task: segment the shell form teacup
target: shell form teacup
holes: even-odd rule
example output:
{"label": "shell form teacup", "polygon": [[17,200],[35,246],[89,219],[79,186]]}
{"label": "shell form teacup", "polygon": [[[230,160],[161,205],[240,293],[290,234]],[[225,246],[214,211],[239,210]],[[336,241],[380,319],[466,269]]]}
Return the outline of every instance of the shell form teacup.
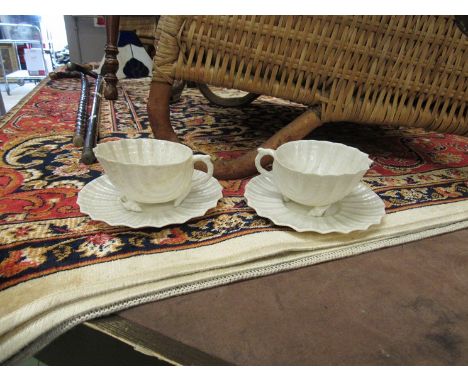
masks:
{"label": "shell form teacup", "polygon": [[110,181],[122,193],[121,202],[126,209],[137,212],[142,210],[138,203],[147,203],[151,204],[173,202],[176,207],[180,204],[189,193],[194,184],[192,178],[194,167],[194,162],[201,161],[205,163],[208,169],[206,176],[197,180],[197,184],[207,182],[213,175],[213,166],[209,155],[194,155],[190,148],[182,144],[163,140],[140,138],[138,139],[124,139],[97,144],[94,150],[95,156],[101,164]]}
{"label": "shell form teacup", "polygon": [[[267,174],[272,176],[273,181],[283,196],[285,201],[291,200],[297,203],[310,207],[309,214],[315,216],[323,216],[330,205],[342,199],[347,195],[357,186],[368,169],[373,162],[369,159],[368,155],[355,148],[332,142],[308,140],[300,140],[286,143],[274,150],[270,149],[259,148],[255,161],[256,169],[262,174]],[[266,155],[271,155],[274,159],[271,172],[266,170],[261,166],[261,158]]]}

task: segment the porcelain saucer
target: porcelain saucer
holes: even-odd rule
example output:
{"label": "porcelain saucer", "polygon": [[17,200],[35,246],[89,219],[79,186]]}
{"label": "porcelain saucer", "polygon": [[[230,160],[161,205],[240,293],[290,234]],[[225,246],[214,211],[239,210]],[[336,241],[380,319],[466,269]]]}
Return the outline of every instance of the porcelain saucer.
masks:
{"label": "porcelain saucer", "polygon": [[[121,194],[113,185],[105,174],[89,183],[79,192],[77,202],[80,207],[81,212],[87,214],[94,220],[102,221],[110,225],[120,225],[134,228],[147,227],[162,227],[173,224],[180,224],[185,222],[192,218],[204,215],[208,209],[216,207],[218,200],[222,198],[222,187],[216,179],[212,177],[207,183],[199,186],[194,186],[188,195],[179,206],[175,207],[173,202],[154,204],[147,204],[139,203],[142,209],[142,212],[135,212],[125,209],[120,201]],[[205,173],[194,169],[192,180],[202,177]]]}
{"label": "porcelain saucer", "polygon": [[260,175],[253,178],[247,185],[244,194],[247,200],[247,204],[255,210],[259,216],[266,217],[278,225],[290,227],[299,232],[308,232],[329,233],[333,232],[346,233],[358,230],[366,230],[372,225],[380,223],[382,218],[385,214],[384,203],[376,193],[362,183],[355,187],[346,197],[330,206],[323,216],[317,217],[309,215],[309,207],[291,201],[285,202],[270,176],[266,175]]}

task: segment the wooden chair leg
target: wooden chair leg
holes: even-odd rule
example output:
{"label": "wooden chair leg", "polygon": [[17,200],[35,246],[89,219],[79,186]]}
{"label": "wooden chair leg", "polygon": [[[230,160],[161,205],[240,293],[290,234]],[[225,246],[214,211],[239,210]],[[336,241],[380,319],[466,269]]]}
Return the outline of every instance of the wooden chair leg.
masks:
{"label": "wooden chair leg", "polygon": [[[311,109],[301,115],[277,132],[259,147],[275,149],[281,145],[288,142],[301,139],[305,137],[309,134],[316,128],[322,125],[322,121],[320,120],[319,113]],[[238,158],[230,160],[218,160],[214,162],[214,177],[221,180],[237,179],[251,176],[256,174],[257,170],[255,166],[255,158],[257,154],[257,148],[250,151]],[[273,159],[269,156],[262,158],[262,165],[265,166],[271,163]]]}
{"label": "wooden chair leg", "polygon": [[107,42],[105,48],[105,61],[103,67],[103,73],[100,74],[105,76],[104,77],[106,84],[104,92],[105,98],[109,100],[116,100],[118,96],[117,85],[118,80],[116,75],[119,65],[117,58],[118,50],[117,46],[119,30],[120,16],[106,16],[106,26]]}
{"label": "wooden chair leg", "polygon": [[147,108],[150,124],[154,137],[157,139],[179,142],[179,140],[171,124],[169,104],[171,99],[172,91],[172,87],[169,83],[157,82],[152,82],[151,84]]}
{"label": "wooden chair leg", "polygon": [[[147,106],[151,128],[156,139],[169,140],[169,141],[180,142],[171,124],[169,104],[173,87],[169,83],[156,82],[152,82]],[[322,125],[318,110],[311,109],[301,115],[277,132],[264,143],[261,147],[274,149],[287,142],[302,139],[316,128]],[[251,176],[257,173],[254,161],[257,154],[257,148],[250,151],[238,158],[230,160],[216,160],[214,163],[214,176],[218,179],[226,180],[229,179],[237,179]],[[271,163],[271,157],[265,157],[262,161],[263,166]],[[203,164],[196,164],[196,168],[203,171],[205,169]]]}

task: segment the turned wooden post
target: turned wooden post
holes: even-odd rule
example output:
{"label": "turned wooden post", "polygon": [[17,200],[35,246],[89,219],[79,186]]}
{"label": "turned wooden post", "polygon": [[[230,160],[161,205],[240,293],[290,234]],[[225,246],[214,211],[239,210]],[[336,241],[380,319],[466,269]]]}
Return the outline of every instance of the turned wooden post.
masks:
{"label": "turned wooden post", "polygon": [[88,107],[89,83],[85,74],[80,73],[81,81],[81,91],[79,104],[77,114],[75,126],[75,131],[73,139],[73,144],[77,147],[83,147],[86,128],[88,117],[87,109]]}
{"label": "turned wooden post", "polygon": [[93,149],[96,145],[98,139],[99,131],[99,113],[101,101],[101,92],[103,81],[102,76],[98,76],[98,77],[95,83],[94,94],[94,98],[93,98],[91,114],[88,120],[88,124],[85,135],[83,145],[83,149],[81,158],[81,162],[85,164],[89,165],[96,162],[96,158],[94,154]]}
{"label": "turned wooden post", "polygon": [[116,75],[119,65],[117,58],[118,50],[117,46],[119,30],[120,16],[105,16],[106,20],[106,26],[107,42],[105,48],[105,61],[103,66],[101,75],[103,75],[106,83],[104,94],[105,98],[109,100],[116,100],[118,96],[117,85],[118,80]]}

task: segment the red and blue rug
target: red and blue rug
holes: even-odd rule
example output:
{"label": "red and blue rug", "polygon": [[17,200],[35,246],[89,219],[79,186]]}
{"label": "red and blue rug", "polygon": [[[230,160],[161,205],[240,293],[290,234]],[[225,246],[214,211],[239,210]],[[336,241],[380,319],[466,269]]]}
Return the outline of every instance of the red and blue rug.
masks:
{"label": "red and blue rug", "polygon": [[[83,186],[102,174],[100,164],[87,166],[79,162],[81,151],[73,146],[72,139],[80,89],[79,80],[64,79],[41,83],[29,98],[0,120],[0,319],[5,318],[5,325],[0,332],[0,343],[10,343],[0,350],[0,360],[5,359],[47,329],[33,331],[15,346],[11,345],[19,326],[26,325],[52,306],[61,306],[69,302],[65,298],[57,299],[56,305],[44,305],[27,314],[19,313],[23,307],[46,297],[53,285],[51,280],[57,280],[57,288],[63,287],[72,274],[82,280],[92,274],[96,277],[98,266],[105,264],[117,275],[132,276],[133,269],[114,271],[122,264],[136,264],[135,268],[147,266],[158,256],[172,266],[165,272],[139,279],[147,283],[187,272],[187,256],[198,253],[196,272],[219,268],[215,263],[237,265],[254,260],[247,254],[255,252],[263,259],[279,251],[309,251],[318,247],[323,255],[335,249],[363,245],[342,255],[354,254],[380,246],[368,243],[443,227],[425,236],[462,227],[466,221],[468,190],[468,138],[403,127],[364,125],[341,123],[326,125],[314,131],[309,138],[344,143],[367,153],[375,161],[363,180],[385,201],[387,223],[369,233],[348,236],[336,235],[298,234],[288,228],[275,226],[270,220],[258,216],[246,204],[242,193],[249,179],[222,182],[224,198],[203,217],[195,218],[184,224],[161,228],[131,229],[124,227],[112,227],[81,214],[75,199]],[[211,105],[196,89],[186,89],[178,103],[170,106],[173,124],[183,142],[197,152],[210,154],[214,157],[233,158],[257,146],[276,131],[302,113],[306,107],[268,97],[261,97],[245,108],[222,108]],[[121,81],[118,101],[103,101],[100,123],[100,140],[151,136],[146,108],[150,79]],[[102,288],[95,288],[95,294],[105,294],[107,280],[95,280]],[[44,290],[27,296],[27,285]],[[4,303],[6,298],[17,294],[17,302]],[[90,297],[92,293],[74,296],[73,301]],[[138,285],[132,282],[115,288]],[[158,289],[147,287],[145,294]],[[101,305],[115,301],[102,299]],[[331,259],[326,256],[313,263]],[[231,261],[226,263],[227,248]],[[399,240],[380,245],[393,245]],[[79,288],[80,282],[69,283]]]}

